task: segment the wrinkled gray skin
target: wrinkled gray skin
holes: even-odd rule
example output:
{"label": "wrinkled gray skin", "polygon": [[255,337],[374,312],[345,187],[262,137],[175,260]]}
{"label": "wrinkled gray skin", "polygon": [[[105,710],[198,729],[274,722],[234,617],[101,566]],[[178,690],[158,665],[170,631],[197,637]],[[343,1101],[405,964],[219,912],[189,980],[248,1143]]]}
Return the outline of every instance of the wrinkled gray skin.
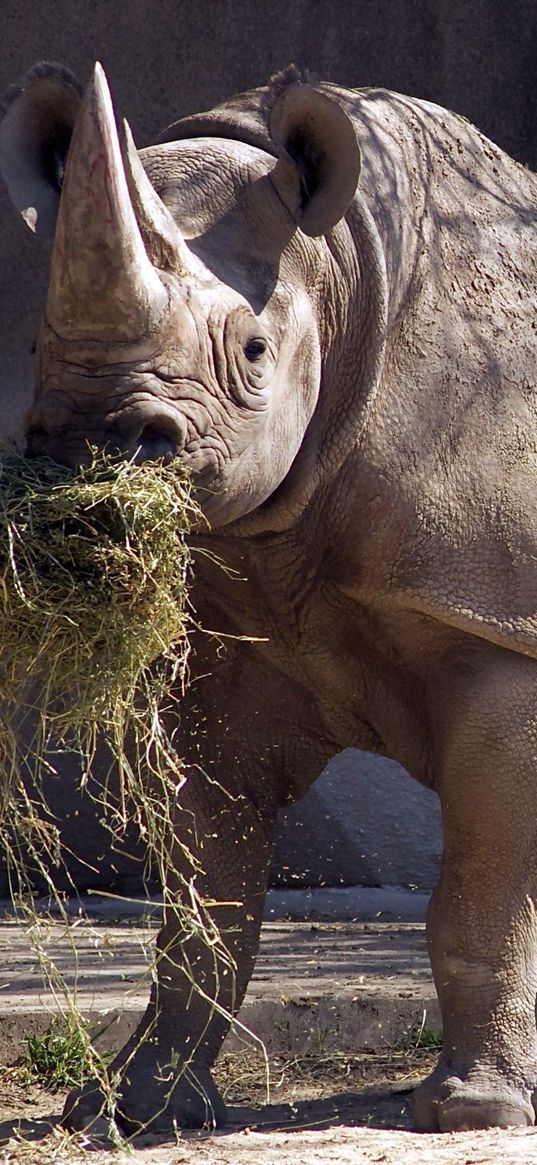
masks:
{"label": "wrinkled gray skin", "polygon": [[[195,535],[237,573],[223,573],[206,557],[196,557],[193,597],[202,627],[261,640],[255,644],[200,634],[193,647],[192,684],[181,705],[181,747],[191,771],[183,806],[195,810],[196,835],[181,811],[176,828],[203,857],[199,885],[209,898],[242,904],[213,908],[239,969],[216,988],[223,1007],[238,1010],[255,960],[275,813],[284,800],[302,795],[334,752],[351,744],[392,756],[441,797],[445,834],[445,864],[428,913],[428,940],[444,1022],[444,1047],[437,1070],[415,1094],[416,1126],[424,1130],[532,1124],[536,1063],[535,759],[537,746],[537,391],[535,333],[537,181],[460,118],[427,103],[380,91],[347,92],[325,84],[314,90],[290,71],[273,85],[171,128],[160,144],[136,154],[122,131],[116,136],[102,75],[97,70],[78,118],[68,162],[51,260],[51,284],[39,346],[35,403],[28,420],[28,446],[73,464],[84,458],[88,438],[144,457],[179,456],[193,469],[212,532]],[[155,1032],[140,1045],[140,1030],[114,1066],[128,1062],[120,1088],[118,1119],[129,1131],[148,1119],[157,1130],[225,1117],[209,1073],[228,1026],[184,983],[181,942],[168,919],[159,941],[170,950],[161,964]],[[77,86],[64,72],[36,71],[12,94],[1,136],[2,165],[16,205],[43,236],[54,231],[62,160],[79,104]],[[88,1125],[99,1108],[99,1096],[91,1085],[67,1106],[73,1127]],[[207,993],[215,990],[211,961],[191,938],[185,948]],[[178,1057],[191,1063],[161,1112]],[[142,1030],[155,1015],[156,988]]]}

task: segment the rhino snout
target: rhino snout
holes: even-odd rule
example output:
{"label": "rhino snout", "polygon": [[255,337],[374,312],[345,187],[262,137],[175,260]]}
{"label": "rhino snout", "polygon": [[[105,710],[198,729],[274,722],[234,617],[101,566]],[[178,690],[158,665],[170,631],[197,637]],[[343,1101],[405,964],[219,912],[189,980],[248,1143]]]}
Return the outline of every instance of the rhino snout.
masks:
{"label": "rhino snout", "polygon": [[186,422],[181,415],[163,407],[129,412],[123,416],[109,419],[107,423],[82,425],[73,421],[67,422],[46,408],[38,408],[31,414],[26,431],[26,456],[44,455],[64,464],[75,467],[87,461],[92,446],[133,458],[138,462],[161,460],[170,461],[184,452],[187,438]]}

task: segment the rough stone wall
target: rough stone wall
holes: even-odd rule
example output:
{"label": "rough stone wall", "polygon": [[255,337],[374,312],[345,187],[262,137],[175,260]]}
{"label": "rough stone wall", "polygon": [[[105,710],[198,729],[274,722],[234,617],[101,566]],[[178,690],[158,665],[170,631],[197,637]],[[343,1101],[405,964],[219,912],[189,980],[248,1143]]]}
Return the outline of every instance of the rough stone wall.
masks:
{"label": "rough stone wall", "polygon": [[[537,168],[537,103],[535,77],[537,38],[537,4],[529,0],[349,0],[166,0],[0,0],[0,94],[38,59],[60,60],[85,80],[96,57],[103,62],[111,83],[118,111],[128,117],[139,145],[149,144],[157,130],[185,113],[207,107],[235,91],[263,83],[270,74],[292,61],[320,77],[351,86],[381,85],[444,104],[465,115],[518,159]],[[32,350],[46,280],[47,258],[23,224],[17,221],[3,188],[0,192],[0,340],[3,366],[0,381],[1,430],[4,434],[16,432],[29,395],[32,378]],[[380,766],[363,817],[375,825],[374,842],[364,859],[364,835],[357,824],[357,869],[365,880],[419,881],[420,838],[427,831],[427,858],[420,877],[423,885],[430,883],[440,836],[436,811],[427,801],[432,796],[414,786],[420,802],[420,830],[408,844],[401,814],[409,803],[404,778]],[[316,880],[324,880],[334,868],[334,882],[350,880],[330,864],[341,847],[329,841],[330,823],[320,838],[306,824],[326,817],[326,792],[321,785],[302,810],[293,810],[279,844],[279,862],[295,880],[307,866],[317,868]],[[408,855],[407,867],[389,865],[391,840],[378,862],[377,828],[398,819],[399,845]],[[347,755],[344,774],[350,798],[355,782]],[[350,845],[345,796],[342,790],[339,805]],[[368,773],[371,761],[356,757],[356,773]],[[407,816],[409,826],[417,820],[415,805]]]}
{"label": "rough stone wall", "polygon": [[[533,0],[361,0],[61,0],[2,0],[0,7],[0,94],[38,59],[61,60],[85,80],[95,58],[101,58],[110,79],[118,110],[129,118],[139,145],[148,144],[160,128],[185,113],[204,108],[234,92],[263,82],[274,71],[292,61],[322,77],[350,86],[381,85],[439,102],[462,112],[518,159],[537,167],[537,89],[535,82],[537,7]],[[20,407],[4,415],[4,423],[13,431],[26,398],[31,377],[31,350],[44,287],[46,262],[21,224],[14,220],[4,190],[0,191],[0,340],[3,362],[1,391],[11,399],[14,389]]]}

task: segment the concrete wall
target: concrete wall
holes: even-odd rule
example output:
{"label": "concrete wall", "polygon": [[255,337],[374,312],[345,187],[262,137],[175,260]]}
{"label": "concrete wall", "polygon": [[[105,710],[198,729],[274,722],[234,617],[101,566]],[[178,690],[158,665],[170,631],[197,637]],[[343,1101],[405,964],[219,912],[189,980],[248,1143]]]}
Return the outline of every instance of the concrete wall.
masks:
{"label": "concrete wall", "polygon": [[[129,117],[138,145],[148,144],[159,128],[185,113],[211,105],[232,92],[264,82],[270,74],[292,60],[320,76],[351,86],[382,85],[437,101],[463,113],[520,160],[537,167],[537,103],[535,77],[537,34],[537,4],[529,0],[367,0],[168,0],[0,0],[0,93],[38,59],[59,60],[86,79],[94,59],[99,57],[107,70],[119,111]],[[279,843],[277,863],[290,879],[349,881],[349,864],[364,881],[398,880],[425,885],[433,880],[439,846],[438,814],[430,795],[413,785],[410,793],[401,770],[380,765],[371,772],[371,759],[347,756],[341,771],[346,783],[332,813],[328,792],[332,774],[289,816]],[[16,432],[30,390],[32,375],[32,349],[46,280],[47,258],[12,212],[4,191],[0,190],[0,340],[2,355],[0,398],[3,434]],[[346,808],[350,797],[357,797],[362,822],[349,827]],[[346,856],[338,871],[333,862],[336,852]],[[394,844],[406,860],[391,860]],[[425,837],[427,853],[420,867],[418,861]],[[321,830],[318,822],[328,814],[333,819]],[[389,842],[380,853],[382,827]],[[354,851],[350,846],[350,831],[356,839]]]}

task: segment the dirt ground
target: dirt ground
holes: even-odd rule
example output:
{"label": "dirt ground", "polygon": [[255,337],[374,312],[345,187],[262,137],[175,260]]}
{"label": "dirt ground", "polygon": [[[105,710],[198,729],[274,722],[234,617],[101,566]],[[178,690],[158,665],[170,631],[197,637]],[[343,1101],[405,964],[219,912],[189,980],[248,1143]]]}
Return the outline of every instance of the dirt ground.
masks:
{"label": "dirt ground", "polygon": [[429,1071],[435,1056],[415,1051],[409,1054],[347,1056],[330,1054],[286,1060],[276,1058],[270,1061],[270,1099],[266,1104],[266,1071],[260,1056],[235,1054],[222,1058],[217,1071],[218,1082],[229,1106],[230,1123],[226,1131],[215,1135],[182,1133],[174,1142],[163,1143],[151,1137],[139,1138],[135,1145],[115,1149],[88,1142],[68,1140],[57,1123],[65,1094],[47,1092],[36,1084],[23,1082],[13,1069],[3,1073],[0,1118],[0,1162],[4,1165],[43,1165],[85,1162],[89,1165],[325,1165],[493,1165],[537,1165],[537,1129],[440,1135],[418,1135],[411,1132],[410,1095],[415,1084]]}

